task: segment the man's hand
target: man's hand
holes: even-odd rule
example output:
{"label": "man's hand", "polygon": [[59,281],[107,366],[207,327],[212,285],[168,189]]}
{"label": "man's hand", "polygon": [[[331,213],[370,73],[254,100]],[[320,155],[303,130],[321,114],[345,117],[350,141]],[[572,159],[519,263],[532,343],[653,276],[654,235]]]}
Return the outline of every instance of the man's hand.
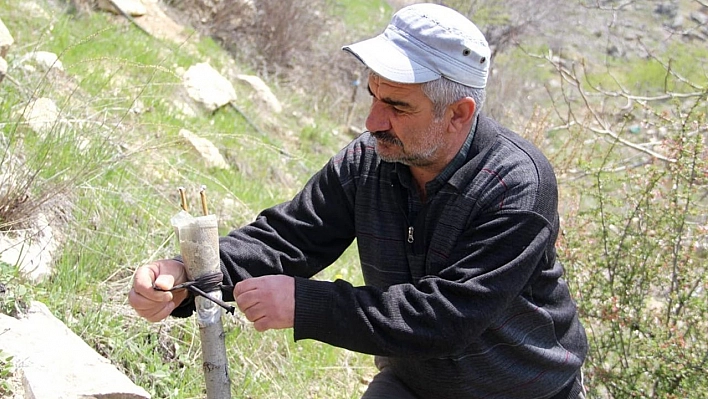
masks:
{"label": "man's hand", "polygon": [[235,285],[233,292],[237,306],[244,314],[249,321],[253,322],[256,330],[260,332],[270,329],[280,329],[294,327],[294,317],[295,301],[294,296],[295,282],[293,277],[282,275],[270,275],[243,280]]}
{"label": "man's hand", "polygon": [[165,319],[188,295],[187,290],[178,290],[174,292],[156,291],[154,287],[169,290],[175,285],[185,282],[187,278],[186,270],[181,262],[170,259],[156,261],[138,268],[134,274],[133,285],[128,298],[130,304],[140,316],[151,322],[155,322]]}

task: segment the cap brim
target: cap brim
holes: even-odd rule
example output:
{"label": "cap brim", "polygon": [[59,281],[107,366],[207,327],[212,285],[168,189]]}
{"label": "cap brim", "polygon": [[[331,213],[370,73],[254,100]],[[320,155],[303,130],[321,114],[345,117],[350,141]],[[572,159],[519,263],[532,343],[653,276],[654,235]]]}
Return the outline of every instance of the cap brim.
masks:
{"label": "cap brim", "polygon": [[404,53],[401,48],[395,45],[382,34],[373,38],[342,47],[342,49],[351,53],[375,73],[388,80],[400,83],[423,83],[435,80],[441,77],[441,74],[431,70],[426,67],[411,60],[409,56]]}

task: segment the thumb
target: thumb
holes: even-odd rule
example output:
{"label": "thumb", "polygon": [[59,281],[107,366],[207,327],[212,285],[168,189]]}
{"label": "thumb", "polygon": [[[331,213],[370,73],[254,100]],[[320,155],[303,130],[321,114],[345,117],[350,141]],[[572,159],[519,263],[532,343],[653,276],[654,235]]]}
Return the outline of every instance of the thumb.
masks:
{"label": "thumb", "polygon": [[172,288],[174,286],[175,280],[174,276],[170,274],[162,274],[158,276],[157,277],[153,285],[157,288],[163,289],[164,290],[168,290]]}

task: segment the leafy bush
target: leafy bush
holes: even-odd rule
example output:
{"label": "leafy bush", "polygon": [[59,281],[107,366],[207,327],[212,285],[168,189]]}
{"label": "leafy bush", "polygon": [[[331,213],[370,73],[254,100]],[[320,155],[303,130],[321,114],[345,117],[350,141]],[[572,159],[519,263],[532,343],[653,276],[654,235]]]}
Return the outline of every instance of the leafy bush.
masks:
{"label": "leafy bush", "polygon": [[[564,232],[559,243],[559,255],[565,263],[589,337],[591,350],[584,369],[592,397],[613,398],[703,398],[708,396],[708,383],[704,371],[708,358],[708,269],[708,166],[707,79],[687,82],[667,68],[654,74],[667,82],[663,91],[655,95],[636,95],[623,88],[636,86],[592,86],[582,74],[583,69],[568,67],[568,63],[553,62],[565,85],[556,108],[557,114],[565,116],[563,139],[567,141],[566,152],[576,159],[557,159],[564,198]],[[629,83],[635,76],[617,75]],[[658,60],[651,68],[669,65]],[[636,77],[641,82],[647,76],[639,73]]]}

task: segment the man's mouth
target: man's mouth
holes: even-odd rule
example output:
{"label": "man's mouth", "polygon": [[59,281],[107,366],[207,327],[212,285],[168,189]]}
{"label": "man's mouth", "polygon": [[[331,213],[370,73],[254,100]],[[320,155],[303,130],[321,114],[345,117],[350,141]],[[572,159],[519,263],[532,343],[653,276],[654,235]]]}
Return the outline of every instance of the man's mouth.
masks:
{"label": "man's mouth", "polygon": [[402,143],[400,141],[396,136],[387,131],[379,131],[375,132],[370,133],[378,140],[386,144],[396,145],[397,146],[401,146]]}

